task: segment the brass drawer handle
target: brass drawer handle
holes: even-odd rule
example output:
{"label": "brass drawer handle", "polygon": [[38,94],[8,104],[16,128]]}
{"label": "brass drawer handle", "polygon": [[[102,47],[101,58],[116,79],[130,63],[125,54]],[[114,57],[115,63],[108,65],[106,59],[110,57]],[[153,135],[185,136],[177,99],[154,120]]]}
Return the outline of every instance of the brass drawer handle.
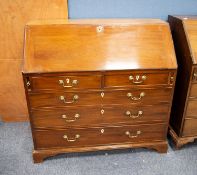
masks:
{"label": "brass drawer handle", "polygon": [[72,101],[66,101],[65,97],[63,96],[61,96],[58,98],[66,104],[71,104],[75,102],[79,99],[79,96],[78,95],[74,95]]}
{"label": "brass drawer handle", "polygon": [[[65,80],[59,80],[59,84],[66,88],[74,87],[74,86],[78,84],[78,80],[72,80],[72,83],[71,81],[68,77],[66,80],[66,84],[64,81]],[[71,84],[71,85],[70,86],[70,84]]]}
{"label": "brass drawer handle", "polygon": [[130,138],[137,138],[141,133],[140,129],[139,131],[136,132],[136,134],[133,134],[128,131],[125,132],[126,135]]}
{"label": "brass drawer handle", "polygon": [[76,134],[74,138],[70,138],[70,140],[67,135],[64,135],[63,138],[67,140],[69,142],[74,142],[78,140],[76,139],[80,138],[80,135],[79,134]]}
{"label": "brass drawer handle", "polygon": [[197,73],[195,72],[193,76],[195,77],[192,79],[196,80],[197,78]]}
{"label": "brass drawer handle", "polygon": [[79,114],[75,114],[74,119],[68,119],[68,117],[64,114],[63,113],[62,118],[67,120],[64,121],[69,122],[73,122],[77,120],[80,116]]}
{"label": "brass drawer handle", "polygon": [[136,84],[140,84],[144,82],[147,78],[147,76],[143,75],[140,77],[140,75],[136,75],[135,77],[131,75],[129,77],[130,82],[131,80],[132,82],[132,83]]}
{"label": "brass drawer handle", "polygon": [[143,111],[138,111],[138,114],[136,115],[132,115],[130,111],[126,111],[126,115],[129,117],[134,119],[140,117],[143,113]]}
{"label": "brass drawer handle", "polygon": [[141,92],[139,96],[140,97],[134,97],[132,93],[127,93],[127,97],[134,101],[138,101],[142,99],[143,96],[144,98],[145,94],[144,92]]}

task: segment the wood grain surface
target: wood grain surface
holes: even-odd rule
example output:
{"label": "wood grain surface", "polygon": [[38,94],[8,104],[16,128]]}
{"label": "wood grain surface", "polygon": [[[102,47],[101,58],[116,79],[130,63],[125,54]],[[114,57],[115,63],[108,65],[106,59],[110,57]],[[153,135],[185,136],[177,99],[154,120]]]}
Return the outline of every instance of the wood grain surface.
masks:
{"label": "wood grain surface", "polygon": [[196,19],[192,19],[188,18],[190,19],[184,19],[183,22],[185,30],[188,40],[188,42],[190,49],[194,65],[195,64],[197,64],[197,17]]}
{"label": "wood grain surface", "polygon": [[173,92],[176,78],[176,70],[177,66],[169,28],[168,24],[159,20],[122,20],[118,19],[114,20],[78,20],[64,21],[63,23],[49,24],[34,22],[26,26],[26,36],[23,74],[30,117],[34,143],[34,148],[33,157],[35,162],[42,162],[44,158],[51,156],[57,153],[78,151],[121,148],[123,144],[127,147],[129,143],[133,147],[139,146],[144,147],[153,148],[162,153],[167,151],[166,139],[168,124]]}
{"label": "wood grain surface", "polygon": [[[141,141],[158,141],[158,140],[162,141],[166,138],[165,131],[167,126],[164,124],[157,124],[155,125],[134,125],[120,126],[98,127],[81,129],[77,129],[51,130],[35,130],[33,131],[36,139],[35,142],[35,148],[39,149],[44,148],[53,148],[70,147],[81,147],[103,145],[107,145],[115,143],[133,143]],[[130,138],[126,133],[126,132],[130,132]],[[64,135],[67,135],[67,139],[63,138]],[[80,137],[76,139],[76,135],[80,135]],[[74,141],[69,141],[69,140],[73,140]]]}
{"label": "wood grain surface", "polygon": [[[64,72],[79,71],[98,71],[125,70],[148,69],[173,69],[177,67],[173,45],[171,36],[169,32],[169,27],[167,23],[160,21],[156,23],[152,20],[145,20],[149,22],[142,20],[125,20],[117,19],[117,22],[111,24],[109,20],[102,20],[98,25],[95,20],[80,20],[84,22],[80,22],[73,20],[66,21],[55,25],[54,24],[38,25],[36,22],[26,25],[26,39],[23,72],[28,73]],[[54,65],[54,59],[56,60]]]}
{"label": "wood grain surface", "polygon": [[[31,110],[32,119],[32,123],[34,128],[72,128],[77,126],[80,127],[88,127],[98,125],[105,125],[128,124],[132,124],[145,122],[151,124],[154,122],[167,122],[168,118],[167,119],[169,109],[169,105],[140,106],[138,105],[108,105],[110,106],[105,105],[105,106],[90,107],[86,106],[78,107],[68,107],[52,109],[38,110]],[[153,106],[156,110],[152,110]],[[78,115],[76,118],[76,113]],[[128,113],[129,110],[129,115]]]}
{"label": "wood grain surface", "polygon": [[27,0],[1,0],[0,3],[1,12],[0,15],[0,24],[1,28],[0,37],[0,67],[1,73],[0,80],[1,84],[0,89],[0,114],[4,122],[5,121],[22,121],[27,120],[27,109],[26,105],[21,73],[21,63],[23,55],[23,48],[24,28],[25,24],[29,21],[34,20],[57,19],[67,19],[68,15],[67,8],[67,0]]}

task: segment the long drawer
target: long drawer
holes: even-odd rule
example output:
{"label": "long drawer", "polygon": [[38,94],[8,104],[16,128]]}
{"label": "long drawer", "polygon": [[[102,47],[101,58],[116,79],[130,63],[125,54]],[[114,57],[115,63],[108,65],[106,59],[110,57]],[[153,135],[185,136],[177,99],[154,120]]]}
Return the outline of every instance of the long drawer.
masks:
{"label": "long drawer", "polygon": [[78,105],[97,105],[104,104],[102,105],[115,104],[135,104],[152,105],[160,103],[169,103],[171,96],[171,88],[161,88],[159,89],[148,89],[126,90],[108,91],[104,91],[90,92],[92,91],[84,92],[86,91],[81,92],[75,91],[77,92],[68,92],[46,93],[33,93],[29,95],[30,106],[33,108],[46,107],[68,106]]}
{"label": "long drawer", "polygon": [[114,106],[92,107],[70,107],[58,109],[54,109],[36,110],[31,111],[32,121],[34,127],[44,127],[42,128],[48,127],[53,128],[57,127],[61,127],[86,126],[106,124],[114,125],[118,123],[129,123],[131,124],[139,122],[144,122],[144,123],[156,121],[161,122],[166,122],[168,119],[169,105],[155,105],[153,111],[153,106]]}
{"label": "long drawer", "polygon": [[155,125],[141,125],[121,126],[103,127],[80,129],[76,129],[54,130],[33,130],[36,149],[49,148],[64,147],[68,147],[91,146],[120,143],[123,143],[130,142],[128,143],[148,141],[161,140],[165,140],[166,138],[166,131],[167,127],[166,124],[159,124]]}

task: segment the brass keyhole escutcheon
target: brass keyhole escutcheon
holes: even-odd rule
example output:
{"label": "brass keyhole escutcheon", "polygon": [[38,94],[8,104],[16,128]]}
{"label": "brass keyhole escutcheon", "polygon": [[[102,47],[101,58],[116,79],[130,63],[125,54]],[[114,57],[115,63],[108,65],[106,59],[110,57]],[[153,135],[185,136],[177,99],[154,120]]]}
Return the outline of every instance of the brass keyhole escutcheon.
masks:
{"label": "brass keyhole escutcheon", "polygon": [[96,31],[98,32],[96,33],[100,33],[104,32],[104,27],[102,26],[97,26]]}
{"label": "brass keyhole escutcheon", "polygon": [[105,133],[104,132],[104,129],[101,129],[101,134]]}

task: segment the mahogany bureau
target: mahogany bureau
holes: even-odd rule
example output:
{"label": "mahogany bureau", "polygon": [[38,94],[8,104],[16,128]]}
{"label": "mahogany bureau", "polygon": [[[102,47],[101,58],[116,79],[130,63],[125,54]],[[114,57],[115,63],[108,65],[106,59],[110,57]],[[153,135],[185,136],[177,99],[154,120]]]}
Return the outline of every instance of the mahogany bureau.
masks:
{"label": "mahogany bureau", "polygon": [[24,55],[23,74],[34,144],[34,149],[33,154],[34,162],[42,162],[44,158],[62,153],[71,152],[78,152],[128,148],[144,147],[154,149],[161,153],[167,152],[167,143],[166,138],[173,93],[177,66],[169,25],[165,22],[158,20],[124,20],[116,19],[112,20],[108,19],[104,20],[75,20],[63,21],[31,22],[26,26]]}
{"label": "mahogany bureau", "polygon": [[177,148],[179,148],[185,144],[194,141],[197,137],[197,16],[169,16],[169,21],[171,28],[175,46],[179,68],[178,69],[177,77],[177,81],[176,85],[171,116],[170,123],[171,126],[169,132],[173,139]]}

